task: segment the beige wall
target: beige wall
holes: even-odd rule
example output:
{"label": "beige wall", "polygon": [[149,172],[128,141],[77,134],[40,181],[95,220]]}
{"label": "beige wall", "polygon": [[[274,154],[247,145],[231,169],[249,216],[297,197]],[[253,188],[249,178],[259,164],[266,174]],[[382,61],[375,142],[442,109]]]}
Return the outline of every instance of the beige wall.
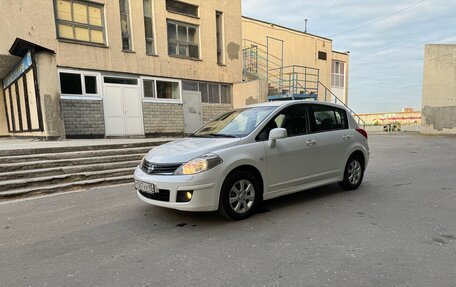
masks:
{"label": "beige wall", "polygon": [[[167,12],[165,8],[165,0],[154,0],[154,16],[156,48],[157,56],[147,56],[145,49],[145,38],[142,1],[131,0],[131,25],[134,53],[126,53],[121,51],[121,41],[119,7],[119,1],[97,0],[93,2],[105,3],[105,20],[107,43],[107,47],[98,47],[70,43],[56,40],[53,1],[31,0],[26,1],[2,0],[2,10],[8,11],[12,17],[0,17],[0,26],[3,30],[0,34],[0,54],[6,55],[16,36],[56,51],[57,55],[57,66],[123,72],[148,75],[209,81],[231,83],[242,80],[241,35],[241,1],[223,0],[190,0],[186,2],[200,6],[200,19]],[[170,19],[200,25],[200,50],[201,60],[193,60],[168,57],[167,44],[166,19]],[[224,12],[225,29],[224,29],[226,65],[217,65],[216,45],[215,10]]]}
{"label": "beige wall", "polygon": [[456,134],[456,45],[426,45],[425,48],[423,85],[422,106],[422,112],[423,116],[422,123],[422,133],[435,134]]}
{"label": "beige wall", "polygon": [[60,95],[58,82],[54,79],[57,79],[57,71],[54,54],[47,52],[38,52],[36,55],[38,86],[39,84],[41,105],[43,114],[44,136],[49,137],[63,137],[65,136],[63,120],[62,121],[60,110]]}
{"label": "beige wall", "polygon": [[[263,22],[259,20],[243,17],[242,20],[242,38],[246,40],[254,41],[261,44],[266,45],[266,36],[273,37],[284,41],[283,58],[284,66],[295,65],[305,66],[319,69],[321,83],[331,90],[331,71],[332,59],[336,59],[347,63],[348,67],[349,59],[348,54],[336,53],[332,51],[332,40],[279,26],[274,24]],[[270,40],[269,45],[269,54],[281,59],[281,47],[280,42],[274,40]],[[327,52],[327,60],[318,60],[318,51]],[[348,86],[347,89],[346,95],[348,95]],[[248,41],[244,42],[249,45]]]}
{"label": "beige wall", "polygon": [[[330,79],[332,52],[332,40],[326,39],[285,28],[275,25],[244,17],[242,20],[243,39],[251,40],[262,44],[266,44],[266,36],[273,37],[284,41],[284,57],[283,55],[284,66],[293,65],[301,65],[320,69],[320,79],[323,84],[330,87]],[[281,47],[278,41],[270,40],[269,53],[277,57],[281,58]],[[322,60],[318,60],[318,51],[326,52],[328,57],[326,61]]]}
{"label": "beige wall", "polygon": [[237,83],[233,85],[233,93],[235,96],[233,99],[233,108],[241,108],[247,105],[259,103],[263,102],[267,102],[268,91],[268,87],[265,79],[257,79],[255,80],[245,82]]}

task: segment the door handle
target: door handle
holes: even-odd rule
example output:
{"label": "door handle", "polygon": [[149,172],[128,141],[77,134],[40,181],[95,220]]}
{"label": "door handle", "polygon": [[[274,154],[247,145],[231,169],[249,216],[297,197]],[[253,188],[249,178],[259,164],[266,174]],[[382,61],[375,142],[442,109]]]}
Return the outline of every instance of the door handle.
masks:
{"label": "door handle", "polygon": [[351,136],[347,134],[346,133],[343,137],[344,140],[350,140],[351,138]]}
{"label": "door handle", "polygon": [[306,142],[308,146],[315,146],[316,145],[316,141],[314,140],[307,140],[307,142]]}

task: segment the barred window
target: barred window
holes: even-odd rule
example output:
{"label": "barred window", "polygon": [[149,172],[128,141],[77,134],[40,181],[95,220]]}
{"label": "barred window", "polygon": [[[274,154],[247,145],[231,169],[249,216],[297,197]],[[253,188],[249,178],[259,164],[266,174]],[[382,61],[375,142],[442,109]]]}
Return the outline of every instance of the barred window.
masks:
{"label": "barred window", "polygon": [[221,103],[224,104],[230,104],[232,103],[231,96],[230,86],[228,85],[221,85]]}
{"label": "barred window", "polygon": [[199,91],[201,92],[202,102],[204,103],[208,103],[209,101],[209,95],[208,88],[208,84],[204,83],[199,83]]}
{"label": "barred window", "polygon": [[209,103],[220,103],[220,94],[219,85],[217,84],[209,84]]}
{"label": "barred window", "polygon": [[105,31],[103,15],[103,5],[79,0],[55,0],[57,35],[58,39],[65,39],[98,44],[105,44],[105,39],[104,35]]}
{"label": "barred window", "polygon": [[198,91],[198,82],[190,81],[182,81],[182,86],[183,90],[190,91]]}
{"label": "barred window", "polygon": [[203,103],[226,104],[231,104],[232,102],[231,90],[231,86],[222,84],[199,82],[199,90],[201,93],[202,101]]}

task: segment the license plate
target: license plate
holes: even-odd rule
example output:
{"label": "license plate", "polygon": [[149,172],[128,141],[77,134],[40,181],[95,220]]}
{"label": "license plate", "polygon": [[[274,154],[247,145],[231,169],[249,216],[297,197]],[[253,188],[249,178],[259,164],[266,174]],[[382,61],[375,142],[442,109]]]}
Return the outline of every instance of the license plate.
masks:
{"label": "license plate", "polygon": [[135,189],[136,189],[145,193],[150,194],[156,194],[158,191],[156,189],[155,185],[151,183],[142,182],[142,181],[135,180]]}

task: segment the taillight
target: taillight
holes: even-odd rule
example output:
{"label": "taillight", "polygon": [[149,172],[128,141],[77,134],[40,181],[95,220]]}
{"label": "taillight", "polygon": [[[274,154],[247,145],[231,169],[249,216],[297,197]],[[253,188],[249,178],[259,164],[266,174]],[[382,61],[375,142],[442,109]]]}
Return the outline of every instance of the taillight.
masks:
{"label": "taillight", "polygon": [[368,138],[368,134],[367,133],[364,129],[359,128],[357,129],[356,130],[356,131],[363,135],[366,139]]}

